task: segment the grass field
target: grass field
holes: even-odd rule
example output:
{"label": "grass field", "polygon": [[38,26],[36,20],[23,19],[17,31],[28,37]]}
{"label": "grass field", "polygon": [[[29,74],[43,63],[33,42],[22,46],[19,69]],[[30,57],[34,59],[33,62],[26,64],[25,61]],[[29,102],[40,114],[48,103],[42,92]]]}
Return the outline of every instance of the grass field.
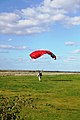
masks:
{"label": "grass field", "polygon": [[39,82],[37,76],[0,76],[0,120],[80,120],[80,74],[72,74],[68,75],[64,74],[65,75],[44,75],[41,82]]}

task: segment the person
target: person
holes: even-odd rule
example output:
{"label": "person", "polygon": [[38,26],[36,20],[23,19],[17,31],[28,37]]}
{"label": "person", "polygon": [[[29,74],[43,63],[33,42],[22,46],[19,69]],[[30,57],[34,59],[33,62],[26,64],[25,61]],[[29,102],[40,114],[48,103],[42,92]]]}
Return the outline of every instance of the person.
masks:
{"label": "person", "polygon": [[38,73],[38,77],[39,81],[41,81],[42,73],[40,70]]}

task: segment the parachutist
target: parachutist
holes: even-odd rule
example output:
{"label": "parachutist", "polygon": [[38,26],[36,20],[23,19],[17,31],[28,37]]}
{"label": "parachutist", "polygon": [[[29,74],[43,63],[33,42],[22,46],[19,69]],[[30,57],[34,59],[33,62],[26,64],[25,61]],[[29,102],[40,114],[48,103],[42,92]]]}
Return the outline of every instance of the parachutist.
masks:
{"label": "parachutist", "polygon": [[38,76],[39,81],[41,81],[42,73],[43,72],[39,71],[37,76]]}

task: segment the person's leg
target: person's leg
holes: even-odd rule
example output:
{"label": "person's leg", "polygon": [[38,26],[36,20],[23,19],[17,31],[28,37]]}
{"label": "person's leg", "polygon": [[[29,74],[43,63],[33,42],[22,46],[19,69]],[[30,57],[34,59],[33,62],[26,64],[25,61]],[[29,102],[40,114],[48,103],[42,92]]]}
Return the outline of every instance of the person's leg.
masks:
{"label": "person's leg", "polygon": [[39,81],[41,81],[41,77],[39,75]]}

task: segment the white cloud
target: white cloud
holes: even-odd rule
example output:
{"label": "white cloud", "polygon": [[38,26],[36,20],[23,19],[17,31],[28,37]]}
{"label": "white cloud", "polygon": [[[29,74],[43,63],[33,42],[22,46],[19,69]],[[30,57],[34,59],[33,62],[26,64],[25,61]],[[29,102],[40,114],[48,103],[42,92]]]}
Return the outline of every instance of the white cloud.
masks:
{"label": "white cloud", "polygon": [[75,16],[73,17],[66,17],[65,21],[67,22],[67,25],[71,26],[76,25],[80,25],[80,16]]}
{"label": "white cloud", "polygon": [[67,45],[72,46],[76,44],[76,42],[73,42],[69,41],[64,43],[66,44],[64,45]]}
{"label": "white cloud", "polygon": [[0,45],[0,49],[7,49],[20,50],[24,50],[28,48],[25,46],[18,46],[6,45]]}
{"label": "white cloud", "polygon": [[75,50],[71,53],[80,53],[80,49],[76,49],[78,50]]}
{"label": "white cloud", "polygon": [[12,41],[12,38],[9,38],[8,41]]}
{"label": "white cloud", "polygon": [[7,13],[0,13],[0,33],[5,34],[15,34],[20,35],[31,34],[43,32],[49,30],[50,25],[52,25],[56,22],[64,23],[70,25],[80,25],[80,16],[77,16],[78,11],[79,13],[80,7],[80,0],[68,0],[70,1],[66,0],[44,0],[41,4],[35,7],[29,7],[25,9],[22,9],[16,12],[11,13],[5,12]]}
{"label": "white cloud", "polygon": [[[68,12],[72,11],[73,12],[79,9],[80,7],[80,0],[69,0],[71,1],[65,0],[53,0],[51,1],[53,2],[50,2],[50,5],[50,6],[54,8],[66,10],[64,11]],[[47,4],[49,4],[49,2],[50,1],[52,0],[49,0],[45,0],[45,2],[48,1]],[[71,6],[72,6],[72,7],[71,8]]]}
{"label": "white cloud", "polygon": [[5,12],[7,13],[1,13],[0,16],[0,20],[4,22],[9,22],[7,23],[12,22],[14,21],[15,23],[17,19],[18,20],[20,17],[18,14],[14,13],[9,13]]}
{"label": "white cloud", "polygon": [[80,58],[74,57],[69,57],[63,60],[63,61],[68,63],[69,62],[76,61]]}
{"label": "white cloud", "polygon": [[71,46],[80,45],[80,42],[75,42],[69,41],[64,43],[66,44],[64,45]]}

